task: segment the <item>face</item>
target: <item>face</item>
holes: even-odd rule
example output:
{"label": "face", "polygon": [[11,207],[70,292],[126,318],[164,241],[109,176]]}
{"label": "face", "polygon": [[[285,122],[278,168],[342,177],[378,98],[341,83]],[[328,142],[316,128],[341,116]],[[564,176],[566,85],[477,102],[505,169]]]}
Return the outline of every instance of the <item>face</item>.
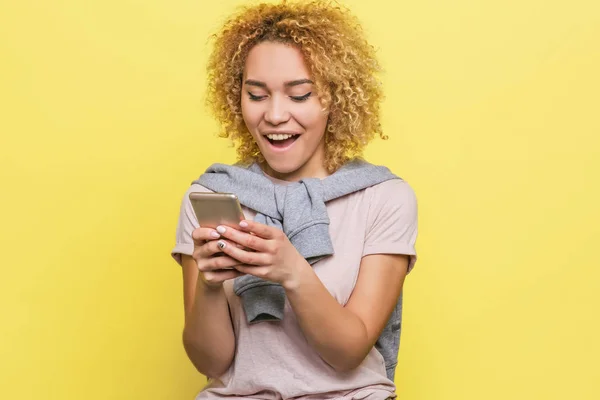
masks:
{"label": "face", "polygon": [[301,52],[296,48],[286,44],[271,42],[262,42],[252,48],[248,54],[244,71],[241,102],[243,118],[247,127],[257,144],[268,165],[264,167],[267,173],[276,178],[293,181],[308,177],[323,177],[328,175],[323,163],[325,154],[324,135],[327,123],[328,113],[323,110]]}

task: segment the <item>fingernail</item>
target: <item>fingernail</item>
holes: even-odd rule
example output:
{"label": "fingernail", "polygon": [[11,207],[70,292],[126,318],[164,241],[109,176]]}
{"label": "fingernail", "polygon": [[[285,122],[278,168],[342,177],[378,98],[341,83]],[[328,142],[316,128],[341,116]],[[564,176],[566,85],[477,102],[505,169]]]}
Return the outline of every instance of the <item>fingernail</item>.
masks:
{"label": "fingernail", "polygon": [[218,226],[216,229],[218,232],[222,234],[226,232],[226,228],[222,226]]}
{"label": "fingernail", "polygon": [[247,228],[248,227],[248,223],[244,221],[242,221],[238,224],[243,228]]}
{"label": "fingernail", "polygon": [[224,249],[226,246],[225,242],[221,241],[220,240],[217,244],[220,249]]}
{"label": "fingernail", "polygon": [[218,233],[214,231],[212,231],[210,235],[210,236],[214,238],[218,238],[220,237],[219,233]]}

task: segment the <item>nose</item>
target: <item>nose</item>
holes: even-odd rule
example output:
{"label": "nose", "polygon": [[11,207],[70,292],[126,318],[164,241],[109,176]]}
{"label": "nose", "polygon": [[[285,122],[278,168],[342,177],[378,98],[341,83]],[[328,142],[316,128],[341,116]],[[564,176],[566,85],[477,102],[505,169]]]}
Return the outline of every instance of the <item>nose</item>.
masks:
{"label": "nose", "polygon": [[265,121],[272,125],[278,125],[287,122],[290,118],[291,115],[287,107],[285,100],[279,96],[272,96],[268,101],[267,108],[264,117]]}

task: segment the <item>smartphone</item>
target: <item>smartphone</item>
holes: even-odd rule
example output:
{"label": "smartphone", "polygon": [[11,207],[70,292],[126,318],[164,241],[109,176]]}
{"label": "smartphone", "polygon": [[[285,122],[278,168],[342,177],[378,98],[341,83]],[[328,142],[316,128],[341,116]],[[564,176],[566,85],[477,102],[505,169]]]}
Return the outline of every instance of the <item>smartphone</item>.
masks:
{"label": "smartphone", "polygon": [[201,227],[215,228],[220,225],[237,226],[241,220],[245,219],[245,217],[238,199],[235,194],[227,193],[193,192],[189,194],[189,198],[198,222]]}

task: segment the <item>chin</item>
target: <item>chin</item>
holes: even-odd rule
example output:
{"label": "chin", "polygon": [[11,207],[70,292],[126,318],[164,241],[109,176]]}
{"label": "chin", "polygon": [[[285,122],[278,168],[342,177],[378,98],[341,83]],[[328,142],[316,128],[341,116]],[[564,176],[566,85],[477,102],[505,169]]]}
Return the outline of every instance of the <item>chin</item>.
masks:
{"label": "chin", "polygon": [[295,162],[288,160],[272,160],[266,159],[268,166],[273,172],[284,175],[284,174],[288,174],[292,173],[296,171],[303,165],[299,162]]}

